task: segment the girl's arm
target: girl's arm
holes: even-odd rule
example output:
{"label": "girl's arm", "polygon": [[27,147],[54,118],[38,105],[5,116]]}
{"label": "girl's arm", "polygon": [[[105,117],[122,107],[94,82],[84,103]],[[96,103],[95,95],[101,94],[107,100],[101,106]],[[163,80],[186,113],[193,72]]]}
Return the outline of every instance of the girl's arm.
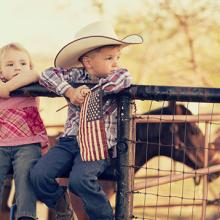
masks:
{"label": "girl's arm", "polygon": [[30,84],[34,82],[37,82],[39,78],[39,74],[35,71],[33,70],[30,70],[23,72],[17,75],[10,80],[11,81],[6,82],[7,87],[9,88],[10,92],[15,90],[26,85]]}
{"label": "girl's arm", "polygon": [[10,80],[6,82],[5,83],[1,81],[0,84],[0,97],[4,98],[8,98],[11,92],[21,87],[29,84],[35,82],[37,82],[39,78],[39,74],[35,71],[33,70],[30,70],[23,72],[17,75]]}

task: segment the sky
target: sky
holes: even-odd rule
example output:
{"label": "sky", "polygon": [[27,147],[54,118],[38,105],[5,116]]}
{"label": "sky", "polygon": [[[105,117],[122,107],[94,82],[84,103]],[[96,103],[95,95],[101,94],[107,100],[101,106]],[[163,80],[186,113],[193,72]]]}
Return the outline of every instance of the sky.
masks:
{"label": "sky", "polygon": [[103,19],[109,20],[113,22],[116,14],[125,7],[134,10],[136,7],[138,11],[138,5],[137,1],[133,1],[128,7],[127,0],[117,0],[105,1],[107,10],[102,16],[93,8],[91,6],[91,0],[17,0],[0,0],[0,25],[1,29],[0,46],[12,42],[19,42],[25,47],[33,53],[43,53],[49,55],[55,55],[59,49],[69,42],[72,41],[77,30],[91,22]]}
{"label": "sky", "polygon": [[[81,16],[83,19],[79,19],[79,12],[85,10],[85,3],[89,1],[83,1],[79,4],[72,1],[71,5],[68,5],[70,1],[63,1],[49,0],[0,0],[0,21],[1,31],[0,46],[10,42],[18,42],[22,44],[34,52],[40,52],[51,53],[64,42],[70,38],[74,36],[74,29],[78,29],[83,23],[87,22],[86,16]],[[93,17],[94,19],[98,19],[91,15],[88,17]],[[76,8],[72,9],[75,4]]]}

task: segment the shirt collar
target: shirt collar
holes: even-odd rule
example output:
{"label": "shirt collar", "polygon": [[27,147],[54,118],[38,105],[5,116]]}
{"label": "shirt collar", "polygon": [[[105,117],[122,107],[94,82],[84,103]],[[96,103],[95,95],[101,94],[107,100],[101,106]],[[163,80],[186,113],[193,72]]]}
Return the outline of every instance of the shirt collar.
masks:
{"label": "shirt collar", "polygon": [[99,82],[100,78],[99,77],[95,77],[91,78],[91,76],[86,69],[83,69],[83,73],[85,78],[85,80],[87,80],[95,82]]}

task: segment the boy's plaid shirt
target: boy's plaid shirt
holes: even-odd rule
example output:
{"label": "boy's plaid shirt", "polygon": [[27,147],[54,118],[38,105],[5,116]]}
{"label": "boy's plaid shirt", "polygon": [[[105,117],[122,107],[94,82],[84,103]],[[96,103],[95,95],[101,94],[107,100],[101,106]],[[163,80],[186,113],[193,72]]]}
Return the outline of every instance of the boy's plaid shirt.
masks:
{"label": "boy's plaid shirt", "polygon": [[[116,71],[111,75],[105,78],[99,78],[91,80],[88,73],[82,68],[72,68],[68,69],[58,68],[49,68],[43,72],[40,78],[39,83],[45,87],[49,90],[54,92],[61,96],[63,96],[67,89],[70,88],[72,83],[95,83],[104,91],[104,95],[109,94],[117,93],[131,85],[131,78],[129,72],[125,69],[120,69]],[[109,100],[104,103],[103,108],[103,112],[105,125],[105,129],[107,137],[108,149],[116,145],[117,129],[117,106],[115,100]],[[80,109],[80,107],[68,102],[68,113],[67,120],[64,126],[64,132],[63,136],[78,135]]]}

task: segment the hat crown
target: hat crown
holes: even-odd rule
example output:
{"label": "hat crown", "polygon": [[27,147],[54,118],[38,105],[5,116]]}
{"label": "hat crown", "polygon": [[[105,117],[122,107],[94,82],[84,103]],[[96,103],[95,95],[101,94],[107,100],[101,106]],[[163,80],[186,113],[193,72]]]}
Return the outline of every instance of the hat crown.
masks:
{"label": "hat crown", "polygon": [[95,22],[86,26],[78,31],[75,36],[76,39],[84,38],[94,36],[102,36],[110,38],[118,39],[118,37],[115,32],[113,27],[108,23],[110,22]]}

